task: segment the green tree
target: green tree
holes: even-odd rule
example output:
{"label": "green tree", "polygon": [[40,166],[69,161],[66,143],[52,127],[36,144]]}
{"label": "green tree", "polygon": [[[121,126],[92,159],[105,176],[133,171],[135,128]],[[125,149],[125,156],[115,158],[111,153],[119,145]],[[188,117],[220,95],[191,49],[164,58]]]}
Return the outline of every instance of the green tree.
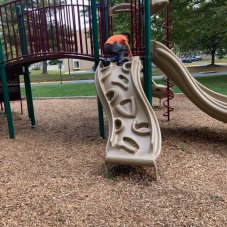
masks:
{"label": "green tree", "polygon": [[173,14],[173,23],[174,33],[173,37],[174,41],[178,44],[181,51],[195,51],[199,50],[211,55],[211,64],[215,64],[215,56],[222,57],[225,52],[226,54],[227,46],[226,38],[227,32],[226,33],[227,17],[226,18],[227,11],[227,1],[215,0],[210,1],[204,0],[170,0],[171,7]]}
{"label": "green tree", "polygon": [[[215,56],[222,57],[226,53],[227,47],[227,31],[226,27],[227,23],[227,1],[221,0],[170,0],[170,4],[172,16],[172,24],[173,32],[172,39],[175,43],[178,49],[182,52],[194,52],[201,51],[204,53],[211,55],[211,64],[215,64]],[[160,41],[164,35],[165,30],[162,25],[165,20],[165,12],[158,15],[153,17],[153,38]]]}
{"label": "green tree", "polygon": [[[114,34],[118,34],[122,32],[130,32],[130,12],[119,12],[121,13],[117,13],[112,16],[112,29]],[[110,6],[112,6],[123,3],[130,3],[130,0],[113,0],[111,1],[110,2]]]}

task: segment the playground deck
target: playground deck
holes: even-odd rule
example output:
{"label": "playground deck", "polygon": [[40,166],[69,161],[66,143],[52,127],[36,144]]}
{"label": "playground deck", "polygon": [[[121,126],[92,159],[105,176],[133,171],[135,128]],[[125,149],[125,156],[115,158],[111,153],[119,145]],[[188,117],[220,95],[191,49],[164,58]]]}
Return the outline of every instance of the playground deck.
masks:
{"label": "playground deck", "polygon": [[129,167],[120,168],[114,167],[112,173],[107,179],[104,175],[105,171],[103,165],[106,140],[99,139],[96,99],[56,100],[35,100],[35,109],[37,120],[37,128],[31,129],[26,115],[20,115],[20,106],[17,102],[12,105],[16,136],[16,140],[9,140],[7,134],[7,125],[3,119],[4,114],[0,112],[0,122],[4,122],[0,127],[0,216],[0,226],[205,226],[226,226],[226,204],[227,198],[226,189],[227,181],[226,156],[227,146],[226,142],[227,134],[226,124],[211,118],[196,107],[184,96],[178,96],[172,101],[175,110],[171,115],[171,122],[166,122],[163,116],[163,108],[155,111],[159,120],[163,139],[163,148],[157,163],[160,177],[158,184],[151,179],[145,169]]}

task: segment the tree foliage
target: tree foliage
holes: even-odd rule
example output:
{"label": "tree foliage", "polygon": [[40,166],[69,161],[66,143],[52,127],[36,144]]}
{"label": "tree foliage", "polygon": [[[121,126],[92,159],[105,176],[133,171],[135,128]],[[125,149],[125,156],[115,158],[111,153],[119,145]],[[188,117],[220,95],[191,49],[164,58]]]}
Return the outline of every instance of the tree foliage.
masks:
{"label": "tree foliage", "polygon": [[[128,12],[123,12],[115,14],[112,17],[112,30],[114,34],[118,34],[122,32],[130,32],[130,13]],[[110,6],[113,6],[117,4],[124,3],[130,3],[130,0],[114,0],[110,1]]]}
{"label": "tree foliage", "polygon": [[173,38],[174,42],[178,45],[179,49],[184,52],[191,52],[202,51],[212,56],[212,64],[216,63],[215,62],[215,55],[222,57],[226,53],[227,47],[227,29],[226,31],[227,19],[226,15],[227,13],[227,1],[221,0],[170,0],[172,15],[172,24],[174,33]]}

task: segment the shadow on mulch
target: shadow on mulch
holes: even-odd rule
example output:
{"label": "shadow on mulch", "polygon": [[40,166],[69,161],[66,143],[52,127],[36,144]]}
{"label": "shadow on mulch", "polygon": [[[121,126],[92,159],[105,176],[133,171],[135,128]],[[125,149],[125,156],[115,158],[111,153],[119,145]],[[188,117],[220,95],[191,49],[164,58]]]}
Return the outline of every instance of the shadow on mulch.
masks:
{"label": "shadow on mulch", "polygon": [[[168,138],[176,138],[181,140],[192,141],[199,143],[202,141],[204,143],[211,144],[209,143],[215,144],[221,146],[226,146],[226,142],[227,134],[222,131],[218,132],[213,129],[208,127],[195,128],[189,127],[191,128],[173,128],[169,127],[167,128],[161,128],[163,139]],[[226,152],[222,150],[214,150],[214,152],[226,156]]]}
{"label": "shadow on mulch", "polygon": [[108,179],[115,180],[127,180],[131,182],[133,181],[135,183],[145,185],[150,183],[156,181],[155,175],[153,171],[153,167],[151,168],[150,166],[149,170],[146,168],[138,166],[132,166],[120,164],[116,164],[118,165],[114,165],[108,170],[108,174],[106,174],[106,176]]}
{"label": "shadow on mulch", "polygon": [[178,138],[180,137],[185,138],[183,137],[191,138],[196,141],[207,141],[216,143],[217,142],[224,144],[226,144],[226,139],[225,141],[226,135],[222,132],[224,131],[220,132],[215,131],[211,128],[207,127],[197,128],[174,128],[168,127],[170,128],[162,128],[162,135],[165,136],[177,137]]}
{"label": "shadow on mulch", "polygon": [[134,166],[119,164],[111,164],[108,168],[108,174],[106,171],[106,167],[104,163],[101,165],[95,165],[92,171],[91,170],[92,175],[98,175],[109,180],[113,182],[126,181],[135,184],[135,183],[141,185],[145,186],[149,186],[151,183],[156,182],[155,174],[155,170],[154,167],[150,167]]}

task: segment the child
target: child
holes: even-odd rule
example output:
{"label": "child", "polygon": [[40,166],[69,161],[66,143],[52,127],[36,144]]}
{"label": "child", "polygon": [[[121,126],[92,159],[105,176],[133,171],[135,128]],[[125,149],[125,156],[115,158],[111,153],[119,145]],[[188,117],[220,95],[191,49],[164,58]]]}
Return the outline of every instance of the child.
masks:
{"label": "child", "polygon": [[117,62],[117,65],[120,66],[124,64],[124,57],[125,51],[124,47],[125,45],[128,51],[128,55],[131,59],[132,55],[131,50],[129,44],[130,40],[130,36],[129,33],[122,33],[118,35],[114,35],[108,38],[105,44],[104,43],[105,60],[102,61],[104,66],[106,67],[107,66],[111,63],[109,62]]}

